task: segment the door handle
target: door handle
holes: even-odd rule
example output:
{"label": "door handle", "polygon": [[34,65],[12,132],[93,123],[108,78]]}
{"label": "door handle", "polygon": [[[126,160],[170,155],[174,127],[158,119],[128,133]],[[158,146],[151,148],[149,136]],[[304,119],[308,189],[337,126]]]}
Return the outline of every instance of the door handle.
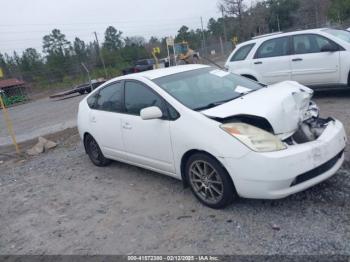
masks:
{"label": "door handle", "polygon": [[127,129],[128,130],[132,129],[132,126],[128,123],[124,123],[123,125],[123,129]]}
{"label": "door handle", "polygon": [[254,62],[254,64],[262,64],[262,62],[260,61],[256,61],[258,62]]}
{"label": "door handle", "polygon": [[96,123],[97,121],[96,120],[96,116],[91,116],[90,120],[92,123]]}
{"label": "door handle", "polygon": [[301,58],[296,58],[291,60],[294,62],[303,61],[303,59]]}

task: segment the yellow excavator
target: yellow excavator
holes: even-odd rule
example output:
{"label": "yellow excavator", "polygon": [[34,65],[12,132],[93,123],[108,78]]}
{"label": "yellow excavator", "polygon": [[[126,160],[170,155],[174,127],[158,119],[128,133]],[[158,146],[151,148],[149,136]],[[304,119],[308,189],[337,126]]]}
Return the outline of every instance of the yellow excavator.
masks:
{"label": "yellow excavator", "polygon": [[177,56],[178,64],[198,64],[200,59],[199,53],[195,51],[190,48],[188,42],[184,41],[180,43],[175,43],[175,49]]}

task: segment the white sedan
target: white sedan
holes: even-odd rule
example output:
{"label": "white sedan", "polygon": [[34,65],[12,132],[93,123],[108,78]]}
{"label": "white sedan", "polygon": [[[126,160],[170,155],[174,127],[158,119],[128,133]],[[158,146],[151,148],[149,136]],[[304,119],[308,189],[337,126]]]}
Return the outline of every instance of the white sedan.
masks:
{"label": "white sedan", "polygon": [[79,132],[87,153],[94,164],[98,166],[104,166],[115,160],[152,170],[182,180],[185,186],[190,186],[195,196],[204,204],[213,208],[221,208],[228,205],[238,196],[249,198],[278,199],[303,190],[321,182],[335,174],[343,162],[346,137],[342,123],[332,118],[324,119],[319,117],[317,106],[311,100],[312,90],[295,82],[288,81],[269,86],[262,85],[243,77],[202,65],[187,65],[144,72],[115,78],[101,86],[81,101],[79,106],[78,121]]}

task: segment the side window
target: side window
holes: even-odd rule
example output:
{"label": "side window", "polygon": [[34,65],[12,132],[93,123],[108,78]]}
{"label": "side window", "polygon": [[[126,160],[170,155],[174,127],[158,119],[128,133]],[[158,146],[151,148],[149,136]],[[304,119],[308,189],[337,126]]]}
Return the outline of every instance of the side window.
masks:
{"label": "side window", "polygon": [[107,86],[100,90],[96,101],[94,109],[95,109],[112,112],[121,112],[122,110],[122,86],[121,82],[117,82]]}
{"label": "side window", "polygon": [[307,35],[297,35],[293,36],[293,44],[294,52],[295,54],[299,54],[316,53],[321,52],[322,48],[326,45],[334,45],[334,43],[322,36],[311,34]]}
{"label": "side window", "polygon": [[96,102],[99,95],[99,94],[97,91],[96,93],[92,95],[87,99],[87,103],[88,105],[91,109],[96,109]]}
{"label": "side window", "polygon": [[265,41],[259,48],[255,56],[255,58],[264,58],[273,57],[284,56],[289,54],[289,38],[287,37],[282,37],[278,38]]}
{"label": "side window", "polygon": [[251,50],[254,46],[256,44],[248,44],[250,45],[246,45],[239,48],[232,57],[230,61],[232,62],[236,61],[240,61],[245,60]]}
{"label": "side window", "polygon": [[127,113],[135,115],[140,115],[140,111],[146,107],[157,106],[161,109],[163,108],[161,98],[153,92],[148,88],[140,83],[132,81],[128,81],[125,85],[125,105]]}
{"label": "side window", "polygon": [[174,120],[178,119],[180,116],[180,115],[176,110],[176,109],[171,106],[171,105],[167,103],[167,107],[169,116],[168,115],[169,119]]}

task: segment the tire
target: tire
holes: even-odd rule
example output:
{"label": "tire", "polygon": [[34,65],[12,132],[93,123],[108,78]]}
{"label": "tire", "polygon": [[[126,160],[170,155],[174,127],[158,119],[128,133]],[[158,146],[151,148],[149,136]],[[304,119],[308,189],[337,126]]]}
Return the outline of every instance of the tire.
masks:
{"label": "tire", "polygon": [[195,64],[199,64],[199,57],[195,55],[192,60],[192,63]]}
{"label": "tire", "polygon": [[232,181],[229,175],[223,166],[214,158],[206,154],[200,153],[196,153],[189,158],[186,164],[185,171],[187,180],[195,197],[203,204],[211,208],[216,209],[224,208],[232,203],[235,198],[237,198],[237,194]]}
{"label": "tire", "polygon": [[104,157],[104,156],[98,144],[94,138],[90,135],[86,135],[85,139],[84,140],[84,144],[88,155],[93,164],[97,166],[102,167],[109,165],[111,162],[111,160]]}

